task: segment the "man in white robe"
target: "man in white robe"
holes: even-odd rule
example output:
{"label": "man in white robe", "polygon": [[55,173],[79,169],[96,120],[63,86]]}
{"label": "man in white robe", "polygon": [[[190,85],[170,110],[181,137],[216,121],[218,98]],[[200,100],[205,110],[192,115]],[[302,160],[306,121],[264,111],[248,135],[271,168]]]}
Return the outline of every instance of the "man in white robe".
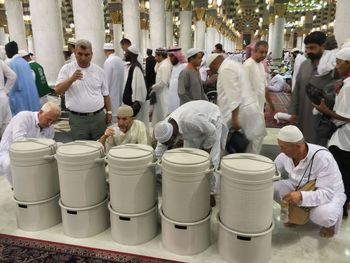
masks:
{"label": "man in white robe", "polygon": [[[268,43],[265,41],[258,41],[255,45],[251,57],[246,60],[243,64],[246,70],[249,83],[253,90],[253,96],[255,101],[257,101],[260,112],[264,114],[265,101],[267,101],[270,107],[270,111],[274,111],[274,107],[273,107],[269,93],[267,89],[267,82],[266,73],[263,65],[261,62],[266,58],[268,50]],[[252,148],[250,152],[259,153],[261,149],[264,136],[255,139],[251,146]]]}
{"label": "man in white robe", "polygon": [[301,65],[306,59],[306,57],[302,54],[300,53],[299,49],[295,48],[291,50],[292,55],[294,58],[293,74],[292,79],[292,92],[294,89],[296,81],[296,77],[299,71]]}
{"label": "man in white robe", "polygon": [[169,88],[167,102],[167,115],[174,111],[176,109],[180,106],[180,100],[178,94],[178,81],[180,72],[186,67],[187,63],[186,64],[186,59],[180,47],[171,47],[168,51],[168,53],[169,59],[173,66],[172,68],[171,75],[169,83]]}
{"label": "man in white robe", "polygon": [[[321,146],[304,142],[304,134],[295,126],[289,125],[282,128],[278,134],[278,143],[282,152],[277,157],[275,161],[277,169],[283,174],[288,174],[288,179],[282,180],[274,183],[274,200],[280,204],[283,202],[289,205],[294,205],[310,208],[310,220],[321,227],[320,234],[323,237],[331,237],[339,230],[341,223],[343,211],[343,205],[346,199],[342,177],[338,167],[337,163],[331,153],[325,148]],[[316,189],[313,191],[304,191],[298,190],[307,183],[312,180],[316,180]]]}
{"label": "man in white robe", "polygon": [[[15,72],[4,62],[0,59],[0,139],[8,123],[10,122],[12,115],[9,104],[8,94],[15,82],[17,77]],[[6,83],[5,81],[6,78]]]}
{"label": "man in white robe", "polygon": [[264,116],[262,112],[260,111],[256,100],[254,100],[253,92],[246,77],[246,73],[244,67],[239,63],[228,58],[225,59],[221,54],[215,53],[208,56],[207,64],[214,73],[218,72],[217,87],[217,91],[218,95],[217,104],[219,106],[222,118],[228,129],[232,128],[236,130],[242,129],[247,138],[251,142],[246,151],[246,152],[257,153],[251,145],[255,139],[266,135]]}
{"label": "man in white robe", "polygon": [[273,92],[281,92],[288,89],[288,85],[284,79],[282,75],[280,75],[278,70],[274,70],[271,74],[271,79],[268,85],[268,90],[272,91]]}
{"label": "man in white robe", "polygon": [[121,58],[114,54],[115,50],[112,43],[104,43],[104,53],[107,58],[104,64],[104,70],[106,77],[108,87],[112,110],[112,122],[116,122],[116,112],[118,108],[122,105],[122,98],[124,81],[125,67],[124,63]]}
{"label": "man in white robe", "polygon": [[98,141],[104,145],[107,153],[112,147],[129,143],[150,145],[151,139],[148,130],[142,121],[134,120],[132,107],[126,105],[118,107],[117,114],[117,126],[107,128],[104,134]]}
{"label": "man in white robe", "polygon": [[151,93],[156,93],[156,101],[154,105],[152,117],[152,127],[157,123],[162,120],[166,117],[167,109],[167,98],[169,86],[169,82],[171,73],[172,65],[169,60],[167,54],[167,50],[160,48],[158,48],[155,53],[155,58],[158,64],[156,70],[156,79],[155,83],[151,88]]}
{"label": "man in white robe", "polygon": [[10,164],[9,150],[12,143],[25,140],[28,138],[48,138],[52,139],[54,136],[54,129],[53,125],[58,119],[61,113],[60,109],[57,105],[52,102],[49,102],[44,104],[39,112],[22,111],[12,118],[10,122],[6,128],[0,143],[0,175],[4,175],[12,186],[12,177],[11,173]]}

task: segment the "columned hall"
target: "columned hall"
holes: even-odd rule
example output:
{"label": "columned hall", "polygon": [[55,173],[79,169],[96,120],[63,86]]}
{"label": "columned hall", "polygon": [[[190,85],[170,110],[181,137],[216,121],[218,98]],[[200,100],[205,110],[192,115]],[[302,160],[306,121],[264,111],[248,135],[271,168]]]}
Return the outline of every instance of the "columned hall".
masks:
{"label": "columned hall", "polygon": [[[106,58],[116,55],[124,67],[124,80],[121,95],[127,85],[132,85],[127,70],[128,65],[126,53],[139,52],[141,81],[147,78],[147,60],[149,49],[157,61],[155,70],[160,69],[159,55],[155,52],[168,52],[175,56],[181,47],[183,61],[179,64],[190,62],[188,59],[201,52],[203,56],[202,64],[197,67],[203,70],[200,77],[204,76],[200,83],[209,88],[211,78],[214,73],[207,63],[210,54],[221,53],[225,57],[223,61],[232,60],[241,64],[249,58],[249,53],[257,42],[264,41],[268,43],[267,56],[262,63],[266,72],[266,92],[274,74],[280,74],[285,87],[282,92],[289,93],[283,97],[275,96],[273,103],[279,104],[288,103],[280,112],[271,109],[270,121],[276,125],[267,128],[267,135],[264,139],[261,153],[273,161],[280,152],[277,137],[281,127],[293,118],[293,114],[289,116],[289,104],[292,99],[296,74],[294,74],[297,54],[293,58],[293,52],[297,51],[306,60],[304,39],[311,33],[321,31],[328,37],[334,37],[337,42],[337,49],[350,45],[350,0],[0,0],[0,59],[9,64],[4,45],[12,41],[16,42],[19,50],[31,53],[31,57],[43,67],[48,85],[53,90],[50,94],[63,109],[62,126],[54,124],[60,141],[67,142],[67,133],[69,110],[64,110],[64,95],[56,95],[54,91],[61,68],[75,59],[71,43],[81,39],[89,40],[92,45],[92,62],[103,69],[106,65]],[[64,234],[62,223],[47,229],[38,231],[24,231],[17,227],[13,189],[0,173],[0,242],[7,235],[67,244],[71,246],[78,246],[117,252],[123,255],[139,255],[143,260],[132,258],[130,262],[184,262],[219,263],[223,262],[246,263],[250,262],[227,261],[222,257],[218,247],[219,216],[220,204],[220,194],[210,216],[210,238],[208,248],[197,254],[191,255],[170,252],[162,242],[161,215],[157,214],[158,225],[157,234],[153,239],[145,243],[134,245],[121,244],[114,240],[110,228],[94,236],[85,238],[74,238]],[[350,218],[344,218],[338,233],[331,239],[320,238],[318,225],[311,223],[301,226],[286,227],[282,220],[280,212],[281,207],[274,201],[270,261],[261,261],[254,259],[253,263],[307,263],[350,262]],[[147,104],[150,108],[149,115],[151,116],[159,101],[152,106],[148,100],[148,95],[152,94],[152,87],[164,85],[167,92],[164,96],[170,97],[172,71],[170,69],[166,85],[162,79],[155,78],[156,84],[147,86]],[[254,254],[259,248],[254,247],[255,241],[261,237],[253,233],[249,239],[235,231],[234,241],[229,239],[219,242],[253,242],[250,253]],[[128,52],[124,50],[120,43],[124,39],[130,40],[132,47]],[[152,147],[156,145],[154,127],[148,126],[147,131],[152,139]],[[161,182],[162,178],[158,178],[157,187],[160,198],[156,206],[162,204]],[[217,104],[218,97],[210,98],[210,92],[205,91],[209,101]],[[174,223],[176,228],[185,232],[192,229]],[[146,229],[135,228],[133,232],[143,235]],[[194,241],[187,244],[190,248],[199,245]],[[130,221],[128,217],[122,214],[119,220]],[[191,238],[199,242],[195,238],[198,233],[190,232]],[[151,160],[149,166],[163,165]],[[175,68],[175,64],[169,59],[169,67]],[[287,122],[278,117],[287,115]],[[270,114],[266,108],[262,115]],[[180,71],[175,82],[178,85]],[[165,117],[172,113],[164,111]],[[333,69],[336,62],[334,54]],[[270,102],[266,96],[266,105]],[[102,162],[107,158],[98,158]],[[222,47],[222,52],[216,46]],[[121,132],[114,127],[115,132]],[[2,256],[0,248],[0,262]],[[269,91],[275,95],[275,91]]]}

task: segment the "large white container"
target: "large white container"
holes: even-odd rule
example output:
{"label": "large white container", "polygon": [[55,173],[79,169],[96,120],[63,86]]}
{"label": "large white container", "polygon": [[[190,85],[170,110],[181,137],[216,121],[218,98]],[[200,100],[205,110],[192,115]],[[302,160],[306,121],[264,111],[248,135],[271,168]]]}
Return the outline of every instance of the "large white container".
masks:
{"label": "large white container", "polygon": [[234,263],[265,263],[269,262],[271,255],[271,251],[272,230],[274,229],[274,225],[273,221],[269,228],[265,231],[258,233],[253,234],[238,232],[228,228],[218,219],[219,228],[218,231],[218,249],[219,253],[226,261]]}
{"label": "large white container", "polygon": [[93,141],[75,141],[59,146],[56,155],[58,166],[60,187],[61,191],[61,199],[64,206],[77,208],[88,207],[102,202],[106,197],[106,181],[104,155],[104,150],[101,143]]}
{"label": "large white container", "polygon": [[111,226],[112,239],[119,243],[129,245],[136,245],[141,244],[147,242],[152,239],[157,235],[157,210],[158,204],[154,205],[150,210],[140,213],[136,214],[126,214],[117,212],[113,210],[109,203]]}
{"label": "large white container", "polygon": [[114,211],[118,211],[118,213],[133,214],[139,213],[150,210],[156,203],[156,179],[155,172],[154,153],[152,146],[137,144],[126,144],[111,148],[108,154],[109,177],[110,193],[110,203]]}
{"label": "large white container", "polygon": [[41,138],[37,138],[35,139],[30,139],[23,141],[14,142],[11,146],[9,151],[11,163],[11,168],[13,181],[14,195],[17,200],[28,202],[33,202],[46,200],[58,194],[59,192],[59,185],[57,165],[54,155],[57,147],[55,141],[51,139]]}
{"label": "large white container", "polygon": [[79,238],[84,238],[92,236],[102,232],[109,227],[109,216],[107,204],[108,200],[107,198],[100,203],[93,206],[82,208],[74,208],[68,207],[63,204],[61,199],[59,200],[59,204],[61,208],[62,216],[63,230],[65,235],[72,237]]}
{"label": "large white container", "polygon": [[59,207],[58,202],[60,196],[59,194],[46,200],[34,202],[26,202],[20,201],[15,198],[14,199],[16,203],[16,216],[18,228],[27,231],[37,231],[49,228],[61,222],[61,211]]}
{"label": "large white container", "polygon": [[205,250],[209,247],[210,243],[210,223],[211,211],[206,218],[196,222],[186,223],[177,222],[172,220],[165,216],[160,206],[159,210],[161,217],[161,225],[162,229],[161,233],[162,241],[163,246],[170,251],[176,254],[183,255],[192,255],[197,254]]}
{"label": "large white container", "polygon": [[231,229],[247,233],[259,233],[267,230],[270,226],[272,221],[273,205],[273,180],[279,177],[275,177],[275,163],[268,158],[263,156],[252,154],[232,154],[224,157],[221,162],[221,172],[222,176],[221,183],[221,195],[220,216],[222,223]]}
{"label": "large white container", "polygon": [[167,218],[179,222],[196,222],[207,217],[210,211],[210,193],[209,174],[212,170],[209,170],[210,165],[209,154],[202,150],[190,148],[182,148],[166,151],[162,157],[161,166],[163,174],[162,179],[162,203],[163,211]]}

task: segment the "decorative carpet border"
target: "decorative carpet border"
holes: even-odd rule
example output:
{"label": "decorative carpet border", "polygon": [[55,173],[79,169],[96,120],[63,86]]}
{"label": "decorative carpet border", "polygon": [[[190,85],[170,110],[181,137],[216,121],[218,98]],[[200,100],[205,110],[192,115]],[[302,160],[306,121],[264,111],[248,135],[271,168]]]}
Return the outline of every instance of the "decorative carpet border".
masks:
{"label": "decorative carpet border", "polygon": [[[109,250],[95,248],[82,246],[49,241],[29,238],[4,234],[0,234],[0,245],[11,246],[16,246],[24,248],[33,249],[57,253],[68,254],[80,257],[97,259],[104,260],[111,262],[140,262],[153,263],[176,262],[180,262],[178,261],[168,260],[164,259],[134,254]],[[1,261],[1,257],[2,249],[0,249],[0,263]]]}

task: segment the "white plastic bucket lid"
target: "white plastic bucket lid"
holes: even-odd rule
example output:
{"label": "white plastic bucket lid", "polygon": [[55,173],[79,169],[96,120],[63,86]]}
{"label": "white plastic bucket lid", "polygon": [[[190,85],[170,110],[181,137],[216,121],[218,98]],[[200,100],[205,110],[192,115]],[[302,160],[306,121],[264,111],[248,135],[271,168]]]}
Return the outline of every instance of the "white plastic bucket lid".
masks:
{"label": "white plastic bucket lid", "polygon": [[109,152],[108,151],[108,156],[109,158],[122,159],[141,159],[146,158],[151,156],[153,159],[153,154],[154,152],[152,147],[148,145],[138,144],[124,144],[126,145],[121,145],[111,148]]}
{"label": "white plastic bucket lid", "polygon": [[255,181],[260,181],[272,178],[275,174],[275,163],[270,159],[264,156],[259,155],[255,154],[243,153],[241,154],[234,154],[228,155],[222,158],[221,165],[222,175],[226,178],[230,179],[231,178],[242,180]]}
{"label": "white plastic bucket lid", "polygon": [[24,141],[18,141],[13,143],[10,148],[10,154],[11,158],[23,158],[29,157],[27,158],[33,159],[37,157],[41,157],[44,155],[51,154],[55,154],[56,148],[56,143],[54,140],[45,138],[30,138]]}
{"label": "white plastic bucket lid", "polygon": [[59,161],[76,163],[74,162],[86,162],[90,160],[104,156],[104,151],[103,146],[101,143],[94,141],[75,141],[73,142],[67,143],[62,145],[58,147],[56,154],[57,160]]}
{"label": "white plastic bucket lid", "polygon": [[179,173],[183,172],[186,173],[200,172],[205,171],[209,168],[210,164],[209,154],[203,150],[192,148],[179,148],[171,150],[165,152],[163,156],[161,165],[164,170],[169,171],[175,171]]}

